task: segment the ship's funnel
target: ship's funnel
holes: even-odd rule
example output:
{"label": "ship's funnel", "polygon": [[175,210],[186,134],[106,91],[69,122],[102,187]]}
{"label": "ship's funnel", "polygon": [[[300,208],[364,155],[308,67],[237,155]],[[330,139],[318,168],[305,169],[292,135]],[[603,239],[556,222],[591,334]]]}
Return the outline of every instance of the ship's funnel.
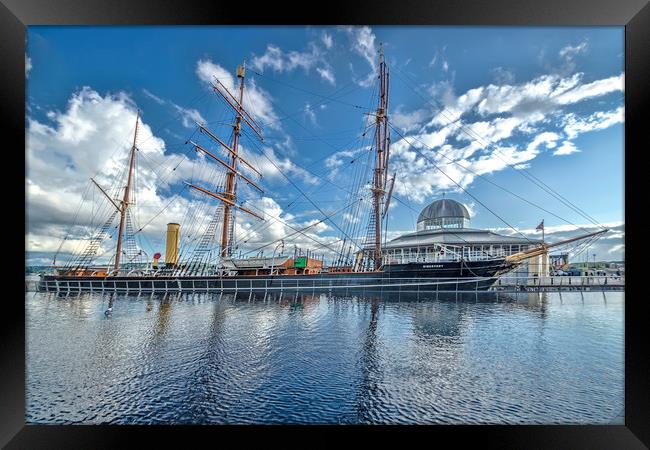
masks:
{"label": "ship's funnel", "polygon": [[176,223],[168,223],[167,226],[166,249],[165,256],[165,262],[167,266],[176,266],[178,262],[179,251],[180,231],[180,225]]}

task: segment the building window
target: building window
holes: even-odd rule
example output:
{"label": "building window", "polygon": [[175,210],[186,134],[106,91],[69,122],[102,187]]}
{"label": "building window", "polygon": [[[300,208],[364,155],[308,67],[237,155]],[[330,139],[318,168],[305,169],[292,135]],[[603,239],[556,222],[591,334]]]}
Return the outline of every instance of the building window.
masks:
{"label": "building window", "polygon": [[437,218],[425,220],[417,224],[417,230],[419,231],[423,230],[446,229],[458,229],[465,228],[469,227],[469,220],[464,218],[452,217],[445,217],[441,218]]}

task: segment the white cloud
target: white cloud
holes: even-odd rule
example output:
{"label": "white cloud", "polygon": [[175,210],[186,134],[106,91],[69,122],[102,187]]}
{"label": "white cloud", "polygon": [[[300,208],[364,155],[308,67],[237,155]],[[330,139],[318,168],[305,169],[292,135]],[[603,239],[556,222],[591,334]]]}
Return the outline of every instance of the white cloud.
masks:
{"label": "white cloud", "polygon": [[316,116],[314,111],[310,104],[311,103],[306,103],[304,109],[306,115],[310,121],[313,125],[316,125]]}
{"label": "white cloud", "polygon": [[522,164],[517,164],[512,166],[514,169],[519,170],[528,169],[532,166],[531,165],[530,163],[520,163]]}
{"label": "white cloud", "polygon": [[[49,111],[46,123],[28,117],[27,140],[27,170],[26,178],[28,230],[25,237],[29,262],[49,263],[67,233],[68,237],[63,245],[57,262],[61,263],[70,252],[82,250],[93,230],[108,217],[113,207],[89,181],[93,175],[114,199],[122,196],[124,175],[132,142],[136,115],[136,106],[128,95],[122,93],[101,95],[93,89],[86,87],[72,94],[64,111]],[[136,205],[138,212],[136,227],[150,222],[141,234],[145,238],[141,242],[149,256],[155,251],[164,251],[165,228],[168,222],[181,222],[182,242],[190,236],[195,238],[203,233],[218,207],[218,202],[187,188],[185,195],[178,196],[182,180],[191,181],[203,187],[214,187],[223,173],[216,165],[202,163],[203,157],[191,160],[183,154],[171,154],[167,151],[164,140],[154,134],[144,115],[140,120],[137,143],[138,167]],[[248,242],[240,242],[240,249],[247,250],[294,232],[292,228],[298,229],[313,224],[305,233],[319,242],[334,242],[337,238],[321,235],[331,229],[324,223],[316,223],[318,218],[305,222],[286,212],[272,198],[246,195],[251,189],[241,189],[238,201],[265,214],[267,223],[254,232]],[[262,169],[266,182],[285,181],[283,174],[316,185],[319,180],[287,158],[277,156],[271,148],[264,148],[265,156],[253,154],[242,146],[242,155]],[[246,234],[259,222],[243,213],[236,216],[238,236]],[[315,248],[316,242],[299,234],[287,240],[287,244]],[[113,238],[102,243],[100,261],[106,262],[115,247]],[[193,220],[187,220],[187,211],[193,211]],[[77,210],[83,199],[83,208]]]}
{"label": "white cloud", "polygon": [[321,233],[332,229],[326,222],[321,219],[313,219],[305,222],[300,225],[304,228],[308,228],[311,231],[318,233]]}
{"label": "white cloud", "polygon": [[304,52],[292,51],[285,53],[278,46],[268,43],[266,52],[261,56],[254,56],[251,61],[251,65],[258,70],[263,72],[268,67],[277,72],[291,71],[297,68],[301,68],[308,72],[314,65],[318,63],[321,58],[321,53],[319,48],[313,43],[309,44],[310,50]]}
{"label": "white cloud", "polygon": [[564,141],[560,147],[552,154],[556,156],[568,155],[574,153],[579,152],[580,150],[576,148],[575,144],[570,141]]}
{"label": "white cloud", "polygon": [[174,107],[181,117],[183,126],[187,128],[195,128],[197,123],[205,125],[206,121],[196,109],[190,109],[184,108],[174,104]]}
{"label": "white cloud", "polygon": [[[456,95],[448,81],[432,85],[429,94],[444,106],[443,110],[420,108],[408,112],[400,108],[390,116],[392,125],[402,130],[405,138],[395,137],[392,144],[392,163],[405,173],[402,185],[396,187],[398,193],[411,195],[417,201],[423,201],[431,195],[446,190],[460,190],[456,184],[433,167],[434,163],[465,189],[476,177],[470,170],[482,175],[502,170],[512,166],[518,169],[527,168],[543,149],[556,149],[554,155],[565,155],[579,151],[569,140],[581,133],[604,128],[623,121],[623,107],[607,112],[596,112],[584,118],[573,113],[563,113],[567,106],[622,90],[624,75],[584,83],[584,74],[580,73],[566,77],[555,74],[545,75],[514,85],[508,84],[480,86],[468,90],[461,95]],[[419,149],[427,158],[418,154],[413,148]],[[560,148],[556,148],[561,139],[565,140]],[[430,153],[429,148],[437,150]]]}
{"label": "white cloud", "polygon": [[[538,148],[527,148],[522,151],[512,145],[507,147],[497,147],[491,152],[474,160],[467,161],[463,161],[463,165],[467,167],[477,174],[482,175],[502,170],[506,168],[510,165],[524,167],[524,164],[534,159],[540,153]],[[467,184],[463,184],[463,188],[467,186],[473,181],[473,177],[467,176],[465,180]]]}
{"label": "white cloud", "polygon": [[556,147],[556,141],[561,137],[557,133],[551,132],[543,132],[535,137],[529,144],[527,148],[531,151],[536,151],[540,145],[544,144],[548,148],[552,148]]}
{"label": "white cloud", "polygon": [[335,77],[332,70],[329,68],[325,68],[317,67],[316,70],[319,74],[321,78],[329,82],[330,84],[335,85],[336,81],[335,82]]}
{"label": "white cloud", "polygon": [[[528,82],[517,85],[503,85],[497,86],[492,84],[471,89],[456,98],[449,84],[435,85],[431,93],[442,99],[444,110],[433,117],[427,126],[446,125],[459,119],[464,115],[474,111],[483,116],[510,114],[509,121],[504,122],[502,117],[485,122],[477,122],[471,126],[478,127],[475,131],[479,134],[485,131],[481,127],[491,128],[496,132],[496,121],[501,120],[503,126],[513,125],[518,120],[517,128],[531,130],[531,125],[544,119],[549,113],[561,110],[564,106],[623,89],[623,75],[595,81],[587,84],[581,84],[582,74],[577,74],[568,78],[562,78],[556,75],[544,75]],[[615,120],[615,116],[609,119]],[[491,136],[485,136],[489,140]]]}
{"label": "white cloud", "polygon": [[474,218],[476,216],[477,212],[477,206],[475,202],[463,202],[463,204],[467,210],[470,216],[470,218]]}
{"label": "white cloud", "polygon": [[294,177],[301,178],[305,183],[315,185],[319,183],[318,179],[305,170],[299,167],[288,158],[280,158],[271,147],[264,147],[262,156],[256,156],[252,155],[248,152],[242,153],[252,159],[258,162],[257,166],[264,175],[264,179],[271,179],[286,182],[286,177]]}
{"label": "white cloud", "polygon": [[580,85],[559,95],[554,97],[555,102],[560,105],[564,105],[576,103],[591,98],[615,92],[624,92],[624,75],[622,74],[619,76],[608,77],[607,79],[599,80],[586,84]]}
{"label": "white cloud", "polygon": [[361,87],[368,87],[372,85],[377,75],[377,50],[375,44],[375,36],[370,27],[365,26],[363,27],[346,27],[344,28],[351,40],[351,46],[352,50],[366,60],[370,67],[371,71],[366,78],[356,81]]}
{"label": "white cloud", "polygon": [[563,48],[559,51],[559,56],[562,58],[571,58],[576,55],[585,52],[587,48],[587,42],[585,41],[575,46],[568,45]]}
{"label": "white cloud", "polygon": [[586,118],[581,118],[573,113],[566,115],[563,120],[565,133],[567,134],[568,138],[572,139],[582,133],[603,129],[607,128],[615,124],[624,122],[624,107],[621,106],[615,110],[604,112],[597,112],[592,114]]}
{"label": "white cloud", "polygon": [[581,84],[583,75],[577,74],[567,78],[563,78],[558,75],[552,74],[541,76],[526,83],[518,85],[489,85],[479,93],[478,112],[484,115],[510,112],[515,115],[526,116],[533,114],[542,114],[555,110],[564,105],[574,104],[594,97],[624,90],[624,78],[623,74],[585,84]]}
{"label": "white cloud", "polygon": [[321,36],[321,39],[326,48],[327,49],[331,49],[333,45],[333,39],[331,35],[326,32],[323,32]]}
{"label": "white cloud", "polygon": [[164,105],[168,104],[172,106],[180,118],[184,127],[189,128],[196,128],[196,123],[205,124],[205,119],[201,115],[199,111],[195,109],[182,107],[169,100],[166,100],[157,96],[146,89],[142,89],[143,93],[149,98],[153,100],[160,105]]}
{"label": "white cloud", "polygon": [[294,246],[313,249],[322,245],[317,252],[331,258],[335,255],[336,243],[338,236],[323,236],[322,233],[330,231],[331,227],[321,219],[313,219],[302,222],[297,221],[297,217],[285,211],[273,198],[263,197],[248,203],[248,207],[262,215],[266,221],[265,226],[261,227],[252,227],[250,222],[246,221],[244,217],[237,216],[237,235],[240,237],[238,241],[239,249],[248,250],[255,249],[254,255],[259,247],[265,246],[262,250],[265,256],[271,256],[282,238],[285,244],[284,250],[280,247],[277,252],[287,254],[292,252]]}
{"label": "white cloud", "polygon": [[[273,129],[279,129],[278,117],[272,106],[272,98],[267,92],[257,86],[254,80],[247,80],[245,94],[243,103],[244,108],[257,120],[261,121],[263,125]],[[204,82],[208,87],[215,83],[214,79],[217,78],[231,93],[238,92],[234,76],[224,68],[208,59],[202,59],[197,62],[196,73],[200,80]]]}
{"label": "white cloud", "polygon": [[[308,50],[303,52],[293,51],[285,52],[279,47],[273,44],[268,44],[266,51],[262,56],[253,56],[251,63],[253,67],[262,72],[268,67],[275,72],[290,72],[298,68],[302,68],[307,74],[314,67],[322,79],[333,85],[335,84],[335,77],[332,69],[327,61],[323,49],[311,41],[308,45]],[[331,44],[331,36],[329,41],[323,40]],[[327,49],[327,44],[325,43]]]}
{"label": "white cloud", "polygon": [[[29,118],[28,141],[28,156],[34,161],[27,166],[30,172],[44,175],[33,178],[48,186],[66,185],[70,174],[51,171],[52,167],[59,167],[65,172],[71,171],[72,174],[79,172],[90,176],[109,166],[114,167],[116,161],[111,159],[111,149],[129,147],[135,124],[135,106],[127,95],[123,93],[103,96],[88,87],[85,87],[71,96],[65,112],[50,111],[47,116],[55,125],[47,125]],[[139,128],[138,144],[142,151],[148,153],[164,153],[164,141],[154,136],[148,125],[142,124]]]}
{"label": "white cloud", "polygon": [[515,79],[514,74],[509,70],[502,67],[497,67],[490,70],[491,75],[492,74],[494,81],[497,85],[508,84],[513,84]]}
{"label": "white cloud", "polygon": [[144,88],[142,90],[144,94],[148,97],[152,99],[157,103],[161,105],[165,104],[166,102],[165,100],[155,95],[148,90]]}
{"label": "white cloud", "polygon": [[579,44],[574,46],[568,45],[562,48],[559,52],[559,56],[561,60],[563,60],[564,64],[561,71],[565,73],[569,73],[575,70],[576,66],[575,59],[576,56],[587,51],[588,47],[587,41],[584,41]]}
{"label": "white cloud", "polygon": [[285,71],[285,62],[283,58],[284,56],[282,51],[279,47],[268,43],[266,51],[262,56],[254,56],[251,62],[253,67],[262,72],[268,67],[277,72]]}
{"label": "white cloud", "polygon": [[484,91],[483,87],[471,89],[459,97],[455,96],[450,85],[447,82],[432,86],[431,91],[432,97],[441,97],[444,109],[433,117],[427,126],[440,125],[446,125],[461,118],[461,116],[471,110],[482,98]]}
{"label": "white cloud", "polygon": [[402,107],[400,105],[391,115],[391,123],[404,131],[409,132],[420,128],[425,120],[429,118],[431,113],[429,109],[419,109],[409,112],[404,112]]}
{"label": "white cloud", "polygon": [[369,146],[362,148],[345,150],[337,152],[329,156],[325,161],[325,166],[330,169],[329,178],[332,179],[338,175],[339,171],[344,165],[348,165],[354,160],[362,153],[370,150]]}
{"label": "white cloud", "polygon": [[432,59],[429,63],[429,67],[435,67],[438,61],[442,61],[440,64],[443,72],[447,73],[449,70],[449,65],[448,60],[445,53],[447,45],[443,46],[441,51],[437,49]]}
{"label": "white cloud", "polygon": [[457,139],[464,141],[475,141],[479,137],[480,148],[484,148],[486,144],[498,142],[507,138],[511,137],[515,129],[523,123],[523,118],[514,117],[499,117],[490,121],[482,121],[469,124],[465,124],[466,133],[459,133]]}
{"label": "white cloud", "polygon": [[624,252],[625,246],[624,244],[619,244],[610,248],[608,251],[609,254],[614,254],[618,253],[621,254]]}
{"label": "white cloud", "polygon": [[[27,134],[28,171],[26,180],[29,231],[26,236],[27,249],[32,254],[52,256],[59,246],[64,235],[70,234],[61,249],[63,254],[81,250],[86,244],[93,229],[107,218],[113,207],[88,181],[93,175],[114,199],[122,196],[122,183],[135,122],[135,106],[125,93],[102,96],[90,88],[85,88],[72,95],[66,111],[50,113],[52,124],[46,124],[30,119]],[[139,214],[138,224],[142,225],[154,219],[144,230],[145,244],[152,243],[155,251],[164,249],[164,231],[167,222],[182,222],[182,236],[195,236],[205,229],[218,203],[193,191],[188,197],[174,196],[176,189],[169,191],[170,184],[185,180],[191,180],[204,187],[213,185],[217,171],[206,166],[197,172],[186,156],[166,152],[164,140],[153,135],[150,126],[144,121],[139,124],[138,140],[139,160],[137,202]],[[316,182],[308,173],[294,165],[290,160],[276,157],[272,150],[267,149],[267,154],[280,169],[264,167],[267,179],[281,178],[279,170],[289,176],[305,178],[306,182]],[[293,217],[279,210],[273,200],[266,198],[248,200],[244,196],[241,201],[251,204],[274,216],[291,221]],[[286,234],[290,227],[273,225],[267,231],[258,233],[259,240]],[[114,244],[109,240],[104,242],[99,252],[104,260],[110,256]],[[255,220],[238,216],[239,223],[248,228]],[[189,211],[196,211],[193,222],[183,221]],[[318,224],[311,230],[314,236],[326,229]],[[83,196],[85,202],[74,220]]]}
{"label": "white cloud", "polygon": [[25,74],[27,77],[29,72],[32,68],[32,64],[31,59],[29,56],[25,55]]}
{"label": "white cloud", "polygon": [[[53,243],[71,231],[70,241],[63,250],[75,245],[79,239],[87,237],[91,230],[107,218],[113,207],[89,181],[92,176],[115,198],[122,197],[124,170],[127,164],[136,120],[136,109],[131,99],[124,93],[101,95],[87,86],[72,95],[64,112],[50,111],[47,115],[51,123],[43,123],[28,117],[27,142],[27,178],[28,250],[33,251],[51,251]],[[149,206],[141,210],[140,218],[143,224],[153,216],[155,207],[161,209],[166,199],[160,194],[180,178],[184,168],[172,172],[172,164],[177,165],[188,159],[182,155],[168,155],[164,141],[153,134],[145,120],[139,123],[137,141],[139,168],[137,182],[139,188],[137,202]],[[163,214],[148,229],[148,233],[163,233],[166,219],[172,221],[168,214]],[[72,228],[76,210],[85,197],[85,208],[79,210],[76,228]],[[167,212],[179,212],[176,208],[171,207]],[[159,168],[155,174],[149,165]]]}
{"label": "white cloud", "polygon": [[[291,232],[290,228],[283,224],[283,222],[291,222],[294,218],[292,215],[284,212],[281,207],[274,199],[265,196],[252,201],[247,204],[252,210],[261,214],[267,222],[267,226],[263,227],[258,227],[259,231],[238,232],[238,236],[248,235],[246,239],[250,245],[254,244],[258,245],[281,238]],[[245,230],[245,224],[248,224],[248,218],[242,215],[238,215],[239,223]]]}

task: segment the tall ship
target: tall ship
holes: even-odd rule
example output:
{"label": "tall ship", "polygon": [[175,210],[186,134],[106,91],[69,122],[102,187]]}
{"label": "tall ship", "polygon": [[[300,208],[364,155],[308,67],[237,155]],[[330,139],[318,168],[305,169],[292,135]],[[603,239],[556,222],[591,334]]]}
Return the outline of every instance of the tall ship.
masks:
{"label": "tall ship", "polygon": [[[499,277],[518,270],[532,260],[547,255],[552,248],[596,238],[609,230],[604,228],[555,243],[527,240],[524,245],[494,246],[494,235],[465,227],[470,216],[449,199],[435,202],[422,212],[416,232],[387,242],[388,216],[396,175],[391,173],[390,153],[391,127],[389,120],[389,71],[380,46],[378,66],[376,107],[367,114],[370,119],[364,135],[373,136],[368,152],[371,171],[350,195],[353,213],[358,213],[361,202],[367,204],[367,227],[343,227],[332,222],[332,213],[300,229],[290,225],[292,232],[284,238],[262,245],[268,249],[273,248],[272,256],[238,254],[237,215],[241,214],[259,223],[280,220],[241,200],[239,193],[242,185],[259,193],[265,192],[261,182],[264,174],[242,151],[241,139],[244,135],[262,140],[262,130],[252,112],[246,109],[245,65],[237,66],[235,90],[216,78],[210,88],[234,115],[230,138],[221,138],[204,124],[197,124],[196,130],[210,145],[189,139],[187,143],[202,159],[202,164],[209,164],[219,169],[210,184],[184,181],[184,187],[214,203],[207,222],[200,231],[189,233],[183,245],[181,223],[167,223],[164,263],[160,252],[148,256],[137,240],[144,227],[138,227],[135,214],[137,185],[139,110],[123,177],[109,190],[92,177],[90,184],[103,199],[108,212],[95,225],[93,234],[77,248],[63,264],[52,263],[52,273],[42,276],[38,289],[43,291],[146,292],[212,292],[246,290],[302,290],[343,289],[443,291],[488,290]],[[328,221],[342,233],[339,241],[321,243],[306,234],[309,228]],[[314,249],[285,250],[285,242],[296,236],[306,236],[317,244]],[[98,263],[103,245],[113,242],[109,263]],[[187,210],[182,220],[191,225],[196,211]],[[330,262],[326,265],[323,248],[330,250]],[[321,212],[316,203],[307,199]],[[475,239],[483,239],[478,246]]]}

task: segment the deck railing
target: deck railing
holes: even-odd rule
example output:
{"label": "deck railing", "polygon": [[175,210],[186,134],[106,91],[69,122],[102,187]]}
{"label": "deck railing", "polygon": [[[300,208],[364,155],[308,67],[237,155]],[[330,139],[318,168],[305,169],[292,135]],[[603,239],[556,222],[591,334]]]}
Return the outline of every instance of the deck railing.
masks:
{"label": "deck railing", "polygon": [[508,254],[503,250],[499,250],[488,253],[480,251],[472,251],[454,254],[448,252],[443,255],[436,253],[430,253],[408,254],[395,256],[385,255],[384,258],[384,264],[428,263],[433,263],[459,261],[461,258],[461,253],[464,260],[469,261],[482,261],[506,256]]}

